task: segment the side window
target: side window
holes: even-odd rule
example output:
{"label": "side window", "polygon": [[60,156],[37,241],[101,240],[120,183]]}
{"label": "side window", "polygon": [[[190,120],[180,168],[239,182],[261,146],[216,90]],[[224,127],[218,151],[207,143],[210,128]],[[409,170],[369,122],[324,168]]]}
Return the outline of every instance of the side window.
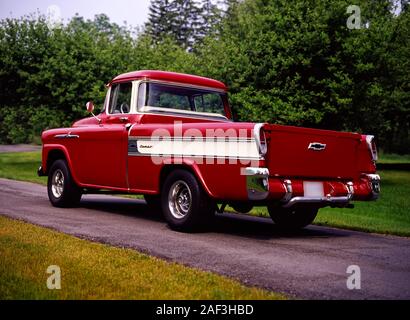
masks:
{"label": "side window", "polygon": [[109,114],[120,114],[129,113],[130,111],[131,99],[132,85],[131,81],[126,83],[114,84],[111,89],[110,101],[109,106]]}

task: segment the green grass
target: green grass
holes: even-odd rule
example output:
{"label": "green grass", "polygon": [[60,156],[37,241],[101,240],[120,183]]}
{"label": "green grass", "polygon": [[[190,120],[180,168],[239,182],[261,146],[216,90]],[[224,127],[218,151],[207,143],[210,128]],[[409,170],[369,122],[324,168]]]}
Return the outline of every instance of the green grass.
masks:
{"label": "green grass", "polygon": [[[410,207],[408,199],[410,192],[410,172],[406,171],[386,171],[379,171],[382,179],[382,190],[381,197],[378,201],[372,202],[355,202],[355,209],[348,209],[326,208],[321,209],[315,223],[317,224],[345,228],[370,232],[374,232],[399,235],[404,236],[410,236]],[[29,181],[46,184],[46,178],[40,178],[36,176],[36,171],[40,162],[41,155],[40,152],[30,152],[26,153],[14,153],[0,154],[0,177],[19,180]],[[382,161],[395,161],[403,163],[406,159],[410,160],[410,156],[383,155]],[[255,215],[264,216],[268,215],[265,208],[256,208],[250,213]]]}
{"label": "green grass", "polygon": [[380,154],[379,157],[379,163],[386,163],[390,164],[401,163],[410,163],[410,157],[409,153],[408,155],[388,154]]}
{"label": "green grass", "polygon": [[4,178],[24,181],[28,181],[38,183],[45,185],[47,184],[47,179],[44,177],[37,177],[37,170],[41,163],[41,151],[36,151],[34,152],[8,153],[0,153],[0,177]]}
{"label": "green grass", "polygon": [[[283,295],[256,288],[247,287],[234,280],[208,272],[198,270],[174,263],[167,262],[129,249],[122,249],[83,240],[44,228],[0,216],[0,299],[163,299],[201,299],[286,299]],[[61,290],[49,290],[46,285],[49,275],[46,271],[49,265],[58,265],[61,270]]]}
{"label": "green grass", "polygon": [[355,202],[355,209],[337,209],[325,208],[321,209],[315,223],[320,224],[365,231],[406,236],[410,236],[410,206],[409,202],[410,186],[410,172],[406,171],[389,171],[385,170],[380,172],[382,182],[380,199],[374,202]]}

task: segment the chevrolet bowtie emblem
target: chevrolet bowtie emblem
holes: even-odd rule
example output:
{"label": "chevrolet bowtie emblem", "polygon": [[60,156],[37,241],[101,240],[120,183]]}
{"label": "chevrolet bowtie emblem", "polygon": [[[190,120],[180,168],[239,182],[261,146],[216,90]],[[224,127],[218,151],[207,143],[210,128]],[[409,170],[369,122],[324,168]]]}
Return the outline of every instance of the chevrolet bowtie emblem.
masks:
{"label": "chevrolet bowtie emblem", "polygon": [[326,148],[326,144],[324,144],[316,142],[313,142],[309,144],[308,148],[309,150],[320,151],[324,150]]}

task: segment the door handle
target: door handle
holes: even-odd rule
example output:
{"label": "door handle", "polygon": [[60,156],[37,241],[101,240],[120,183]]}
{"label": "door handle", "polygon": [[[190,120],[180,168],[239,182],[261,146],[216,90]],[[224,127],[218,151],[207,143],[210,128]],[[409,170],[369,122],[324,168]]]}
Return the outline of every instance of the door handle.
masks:
{"label": "door handle", "polygon": [[127,122],[128,121],[128,117],[120,117],[120,121],[123,122]]}

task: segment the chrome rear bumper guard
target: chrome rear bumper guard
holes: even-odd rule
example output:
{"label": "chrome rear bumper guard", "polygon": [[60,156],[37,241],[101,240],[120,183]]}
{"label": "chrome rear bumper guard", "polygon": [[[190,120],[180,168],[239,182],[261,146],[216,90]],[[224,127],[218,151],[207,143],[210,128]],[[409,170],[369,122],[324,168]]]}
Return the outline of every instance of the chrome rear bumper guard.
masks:
{"label": "chrome rear bumper guard", "polygon": [[266,168],[250,167],[242,169],[242,175],[246,175],[247,192],[249,200],[262,200],[266,199],[269,193],[269,170]]}
{"label": "chrome rear bumper guard", "polygon": [[379,198],[380,190],[380,176],[377,174],[366,174],[366,178],[367,178],[369,182],[369,186],[372,192],[371,197],[372,200],[375,200]]}

